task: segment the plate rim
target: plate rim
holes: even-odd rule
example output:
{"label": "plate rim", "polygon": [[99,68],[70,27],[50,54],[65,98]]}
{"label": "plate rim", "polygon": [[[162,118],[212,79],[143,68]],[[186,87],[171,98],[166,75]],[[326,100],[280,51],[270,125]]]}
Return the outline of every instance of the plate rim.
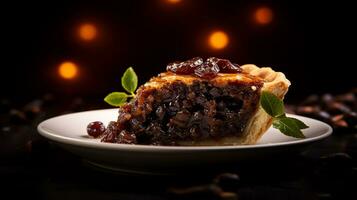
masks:
{"label": "plate rim", "polygon": [[71,113],[66,114],[53,117],[45,120],[38,124],[37,129],[40,135],[54,142],[63,144],[83,147],[90,148],[97,148],[109,150],[114,150],[147,151],[147,150],[154,151],[199,151],[206,150],[204,151],[215,150],[239,150],[259,148],[281,147],[282,146],[294,145],[310,143],[319,140],[321,140],[331,135],[333,131],[332,127],[326,123],[315,119],[303,116],[292,114],[287,114],[287,116],[301,118],[314,121],[324,126],[327,130],[326,132],[320,135],[315,137],[307,138],[285,142],[269,143],[264,144],[244,145],[238,145],[216,146],[165,146],[143,145],[122,144],[112,143],[107,143],[97,142],[97,140],[89,141],[85,141],[80,139],[67,137],[54,133],[49,130],[45,128],[45,124],[50,121],[70,115],[77,115],[84,114],[90,112],[106,111],[113,110],[118,110],[116,109],[100,109],[96,110],[93,110]]}

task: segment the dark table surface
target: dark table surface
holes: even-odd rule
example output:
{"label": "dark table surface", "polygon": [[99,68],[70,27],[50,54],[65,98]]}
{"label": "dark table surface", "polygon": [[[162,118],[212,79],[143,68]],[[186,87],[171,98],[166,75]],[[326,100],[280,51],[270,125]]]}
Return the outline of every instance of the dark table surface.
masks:
{"label": "dark table surface", "polygon": [[298,154],[284,154],[259,160],[252,160],[218,168],[211,166],[202,166],[202,172],[198,174],[183,174],[168,176],[142,176],[116,173],[99,169],[91,166],[80,158],[50,143],[39,135],[36,130],[37,124],[44,119],[63,113],[101,108],[102,104],[95,102],[86,102],[79,98],[68,100],[56,100],[62,103],[55,102],[52,95],[47,94],[43,97],[25,104],[14,104],[6,99],[1,99],[0,130],[0,184],[2,199],[16,199],[22,197],[34,199],[146,199],[285,199],[357,199],[357,135],[357,131],[337,130],[328,138],[307,148],[305,152]]}

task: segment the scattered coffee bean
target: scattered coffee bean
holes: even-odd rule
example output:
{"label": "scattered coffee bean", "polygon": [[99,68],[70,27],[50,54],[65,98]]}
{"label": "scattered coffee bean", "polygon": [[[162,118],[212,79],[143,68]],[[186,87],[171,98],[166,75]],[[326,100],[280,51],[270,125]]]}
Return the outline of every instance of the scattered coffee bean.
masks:
{"label": "scattered coffee bean", "polygon": [[348,126],[347,122],[344,120],[343,119],[336,121],[332,122],[332,125],[336,128],[347,128]]}
{"label": "scattered coffee bean", "polygon": [[351,93],[347,93],[345,94],[339,95],[336,97],[336,101],[338,101],[349,105],[349,106],[353,105],[356,101],[356,99],[355,94]]}
{"label": "scattered coffee bean", "polygon": [[324,111],[320,111],[317,113],[317,117],[321,119],[322,120],[326,121],[330,119],[331,117],[331,116],[328,112]]}
{"label": "scattered coffee bean", "polygon": [[2,133],[3,132],[7,132],[11,131],[11,127],[9,126],[5,126],[1,128]]}
{"label": "scattered coffee bean", "polygon": [[327,104],[326,110],[330,112],[331,113],[341,113],[345,114],[351,112],[351,109],[347,106],[342,103],[338,102],[331,102]]}
{"label": "scattered coffee bean", "polygon": [[41,100],[35,100],[29,103],[24,106],[24,111],[26,115],[28,118],[32,118],[34,117],[41,112],[42,108],[41,108],[43,104],[43,101]]}
{"label": "scattered coffee bean", "polygon": [[224,191],[237,191],[240,185],[240,179],[238,175],[234,173],[222,173],[224,174],[219,174],[214,180],[213,182],[220,186]]}
{"label": "scattered coffee bean", "polygon": [[299,106],[298,108],[297,106],[296,112],[297,114],[302,115],[308,116],[311,117],[316,117],[317,113],[321,111],[321,108],[318,106]]}
{"label": "scattered coffee bean", "polygon": [[180,188],[176,187],[170,188],[169,187],[168,192],[171,194],[177,195],[183,198],[198,199],[216,199],[220,198],[221,194],[225,192],[218,186],[214,184],[208,184],[206,185],[199,185],[188,187]]}
{"label": "scattered coffee bean", "polygon": [[357,113],[355,112],[350,112],[344,115],[344,117],[345,121],[348,123],[349,127],[354,128],[356,128],[357,122]]}
{"label": "scattered coffee bean", "polygon": [[357,127],[357,101],[356,97],[357,93],[357,88],[350,92],[334,96],[331,94],[325,94],[320,97],[315,94],[309,96],[298,106],[294,106],[290,105],[286,106],[290,113],[294,113],[318,119],[326,122],[333,126],[335,130],[334,133],[356,133]]}
{"label": "scattered coffee bean", "polygon": [[321,159],[322,162],[330,166],[330,167],[339,168],[352,168],[353,166],[353,161],[350,155],[349,155],[345,153],[334,153],[326,156],[322,156]]}
{"label": "scattered coffee bean", "polygon": [[318,104],[320,99],[318,95],[314,94],[309,96],[302,102],[301,106],[302,105],[313,105]]}
{"label": "scattered coffee bean", "polygon": [[326,104],[328,104],[328,103],[333,101],[334,99],[334,98],[331,94],[327,93],[329,94],[324,94],[321,98],[322,102]]}
{"label": "scattered coffee bean", "polygon": [[339,114],[334,116],[331,118],[332,123],[333,122],[336,122],[341,120],[345,117],[344,116],[343,114]]}
{"label": "scattered coffee bean", "polygon": [[10,121],[14,123],[23,123],[27,121],[27,118],[24,112],[21,111],[16,109],[11,109],[9,113],[10,117]]}

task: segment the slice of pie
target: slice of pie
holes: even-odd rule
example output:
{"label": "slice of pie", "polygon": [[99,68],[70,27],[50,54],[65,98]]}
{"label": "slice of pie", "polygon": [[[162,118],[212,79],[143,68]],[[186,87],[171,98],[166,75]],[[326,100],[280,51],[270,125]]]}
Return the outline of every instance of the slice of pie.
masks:
{"label": "slice of pie", "polygon": [[138,89],[134,99],[119,108],[119,116],[117,121],[110,124],[108,129],[113,130],[104,135],[101,141],[108,142],[162,145],[224,145],[255,144],[272,124],[272,118],[261,108],[259,103],[261,92],[266,90],[282,99],[288,90],[290,83],[283,73],[274,71],[268,67],[260,68],[252,64],[240,66],[223,59],[210,58],[205,61],[200,58],[194,58],[185,62],[176,62],[168,64],[167,71],[153,78]]}

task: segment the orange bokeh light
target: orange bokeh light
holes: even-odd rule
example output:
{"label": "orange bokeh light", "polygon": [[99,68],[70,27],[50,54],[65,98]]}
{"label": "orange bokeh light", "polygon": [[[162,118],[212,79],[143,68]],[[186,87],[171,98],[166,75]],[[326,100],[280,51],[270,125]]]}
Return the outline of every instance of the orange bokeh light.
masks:
{"label": "orange bokeh light", "polygon": [[215,49],[221,49],[225,48],[228,44],[229,42],[229,38],[227,34],[223,31],[215,31],[210,34],[209,39],[208,41],[210,46]]}
{"label": "orange bokeh light", "polygon": [[60,76],[61,77],[65,79],[72,79],[76,77],[78,73],[78,66],[74,63],[70,61],[65,61],[60,64],[58,68],[58,73]]}
{"label": "orange bokeh light", "polygon": [[180,3],[182,1],[180,0],[165,0],[169,3],[176,4],[176,3]]}
{"label": "orange bokeh light", "polygon": [[266,25],[272,22],[273,18],[273,13],[272,9],[271,9],[267,7],[260,7],[262,8],[258,8],[254,13],[254,18],[256,22],[257,23],[262,25]]}
{"label": "orange bokeh light", "polygon": [[87,41],[91,41],[96,38],[97,34],[97,29],[95,25],[89,23],[85,23],[85,24],[80,25],[78,31],[79,37],[83,40]]}

